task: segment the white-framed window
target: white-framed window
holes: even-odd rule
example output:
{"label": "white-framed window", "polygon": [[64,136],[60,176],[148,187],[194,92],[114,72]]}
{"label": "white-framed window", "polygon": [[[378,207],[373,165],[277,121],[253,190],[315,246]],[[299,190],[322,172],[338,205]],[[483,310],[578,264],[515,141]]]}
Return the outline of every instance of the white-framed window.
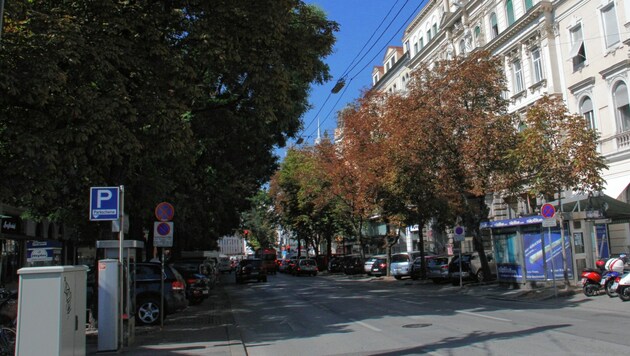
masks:
{"label": "white-framed window", "polygon": [[432,33],[434,37],[437,33],[437,25],[435,22],[432,27]]}
{"label": "white-framed window", "polygon": [[616,13],[615,3],[611,2],[610,4],[601,9],[603,27],[605,37],[606,49],[620,42],[620,37],[619,30]]}
{"label": "white-framed window", "polygon": [[533,7],[533,0],[525,0],[525,7],[526,11]]}
{"label": "white-framed window", "polygon": [[418,53],[419,49],[418,47],[418,43],[414,43],[414,55]]}
{"label": "white-framed window", "polygon": [[626,83],[620,80],[613,88],[613,98],[615,106],[615,110],[617,118],[619,124],[620,132],[624,132],[630,130],[630,102],[628,96],[628,92]]}
{"label": "white-framed window", "polygon": [[514,94],[517,94],[523,91],[525,88],[523,77],[523,73],[522,68],[521,61],[517,59],[518,60],[516,60],[512,62],[513,75],[513,82]]}
{"label": "white-framed window", "polygon": [[410,50],[410,45],[409,41],[406,41],[404,44],[404,46],[405,52],[409,52]]}
{"label": "white-framed window", "polygon": [[538,83],[544,79],[543,64],[542,59],[541,52],[539,47],[535,47],[531,49],[531,52],[532,78],[534,83]]}
{"label": "white-framed window", "polygon": [[460,55],[464,55],[466,52],[466,47],[465,40],[463,39],[461,39],[459,43],[459,53]]}
{"label": "white-framed window", "polygon": [[592,101],[590,97],[586,96],[581,100],[580,105],[580,112],[586,120],[588,127],[592,129],[596,129],[595,119],[594,114],[593,105]]}
{"label": "white-framed window", "polygon": [[432,37],[431,30],[429,30],[431,29],[427,30],[426,35],[427,39],[427,43],[431,41]]}
{"label": "white-framed window", "polygon": [[497,17],[495,13],[494,12],[490,15],[491,35],[492,37],[490,38],[494,38],[498,36],[499,34],[499,30],[498,26]]}
{"label": "white-framed window", "polygon": [[373,85],[377,85],[376,84],[379,80],[379,79],[378,75],[374,75],[373,78]]}
{"label": "white-framed window", "polygon": [[570,29],[571,46],[571,50],[569,56],[573,63],[574,71],[584,66],[587,57],[586,56],[585,47],[583,39],[582,28],[581,24],[578,25]]}
{"label": "white-framed window", "polygon": [[418,42],[419,44],[419,49],[421,50],[424,46],[424,42],[422,37],[421,37]]}

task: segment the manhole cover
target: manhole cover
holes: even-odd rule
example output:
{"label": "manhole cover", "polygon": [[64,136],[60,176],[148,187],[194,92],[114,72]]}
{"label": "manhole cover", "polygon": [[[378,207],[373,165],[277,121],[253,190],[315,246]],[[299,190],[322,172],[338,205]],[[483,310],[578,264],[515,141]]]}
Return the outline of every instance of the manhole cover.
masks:
{"label": "manhole cover", "polygon": [[421,328],[430,326],[433,324],[427,323],[421,323],[417,324],[408,324],[401,326],[404,328]]}

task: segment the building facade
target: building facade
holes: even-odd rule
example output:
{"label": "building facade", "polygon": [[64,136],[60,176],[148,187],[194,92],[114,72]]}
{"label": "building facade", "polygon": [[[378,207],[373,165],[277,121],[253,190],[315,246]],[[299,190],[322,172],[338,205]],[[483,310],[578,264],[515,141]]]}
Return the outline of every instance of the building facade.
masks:
{"label": "building facade", "polygon": [[[373,89],[386,93],[403,92],[411,72],[421,64],[462,56],[479,49],[487,50],[502,61],[507,81],[505,96],[509,101],[509,112],[522,114],[543,95],[556,95],[562,97],[571,112],[581,114],[600,136],[598,149],[605,158],[610,168],[602,173],[608,184],[602,193],[623,203],[630,203],[630,193],[627,188],[630,178],[630,100],[628,89],[630,62],[630,2],[617,0],[432,0],[427,3],[405,30],[402,40],[402,54],[393,55],[392,46],[387,51],[382,65],[373,69]],[[628,206],[610,202],[622,211],[613,219],[593,219],[579,206],[580,197],[573,197],[570,192],[565,192],[558,202],[558,206],[564,208],[563,198],[568,204],[563,228],[554,233],[559,242],[555,245],[568,245],[573,260],[567,262],[577,269],[593,264],[596,258],[630,252],[630,226],[622,219]],[[490,212],[489,221],[498,223],[485,226],[494,233],[492,243],[509,245],[515,243],[519,246],[508,259],[523,260],[530,231],[540,224],[541,220],[522,218],[537,215],[542,201],[523,199],[506,200],[497,193],[486,197]],[[536,266],[524,263],[508,272],[522,279],[536,279],[532,271]],[[408,246],[419,239],[418,230],[407,229]],[[505,231],[502,222],[520,227]],[[435,245],[430,236],[424,236],[425,241]],[[392,58],[398,58],[399,63],[391,63]]]}

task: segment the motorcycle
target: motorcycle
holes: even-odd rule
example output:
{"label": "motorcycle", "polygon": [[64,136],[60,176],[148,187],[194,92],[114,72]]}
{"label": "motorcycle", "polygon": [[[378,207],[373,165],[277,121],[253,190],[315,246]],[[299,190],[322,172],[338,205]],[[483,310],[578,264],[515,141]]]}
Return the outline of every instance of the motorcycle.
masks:
{"label": "motorcycle", "polygon": [[209,283],[208,279],[205,275],[199,274],[194,274],[186,280],[187,284],[187,288],[186,292],[188,301],[190,305],[195,305],[200,304],[203,300],[209,296]]}
{"label": "motorcycle", "polygon": [[601,288],[601,284],[603,271],[605,264],[605,260],[598,260],[596,263],[597,268],[587,268],[582,271],[581,276],[581,282],[583,289],[584,294],[589,297],[594,296],[598,294]]}
{"label": "motorcycle", "polygon": [[630,272],[626,272],[621,276],[616,278],[614,283],[612,286],[616,291],[620,299],[624,301],[630,301]]}
{"label": "motorcycle", "polygon": [[605,289],[606,293],[609,297],[616,297],[619,295],[616,291],[617,288],[613,288],[613,285],[617,277],[621,277],[624,271],[624,266],[627,261],[627,257],[624,253],[617,258],[612,258],[606,261],[606,263],[604,267],[606,271],[602,276],[601,287]]}

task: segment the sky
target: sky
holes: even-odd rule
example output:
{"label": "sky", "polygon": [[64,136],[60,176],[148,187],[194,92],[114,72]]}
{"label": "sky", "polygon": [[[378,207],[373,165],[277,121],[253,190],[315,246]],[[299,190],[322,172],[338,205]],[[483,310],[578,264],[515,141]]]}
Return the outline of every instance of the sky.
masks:
{"label": "sky", "polygon": [[[321,133],[323,137],[325,130],[331,138],[336,127],[336,113],[346,105],[360,97],[362,90],[371,87],[371,73],[375,65],[382,65],[387,46],[402,46],[402,39],[404,31],[410,22],[427,0],[305,0],[306,3],[316,5],[325,11],[329,20],[336,21],[340,27],[339,32],[335,33],[336,41],[332,54],[323,60],[329,65],[333,79],[323,85],[313,85],[309,98],[312,109],[302,117],[304,129],[299,133],[305,144],[312,145],[317,136],[317,118],[319,117]],[[345,75],[346,83],[344,88],[336,94],[331,94],[332,89],[340,78]],[[284,159],[284,153],[280,152],[280,158]],[[296,142],[289,142],[289,146]]]}

